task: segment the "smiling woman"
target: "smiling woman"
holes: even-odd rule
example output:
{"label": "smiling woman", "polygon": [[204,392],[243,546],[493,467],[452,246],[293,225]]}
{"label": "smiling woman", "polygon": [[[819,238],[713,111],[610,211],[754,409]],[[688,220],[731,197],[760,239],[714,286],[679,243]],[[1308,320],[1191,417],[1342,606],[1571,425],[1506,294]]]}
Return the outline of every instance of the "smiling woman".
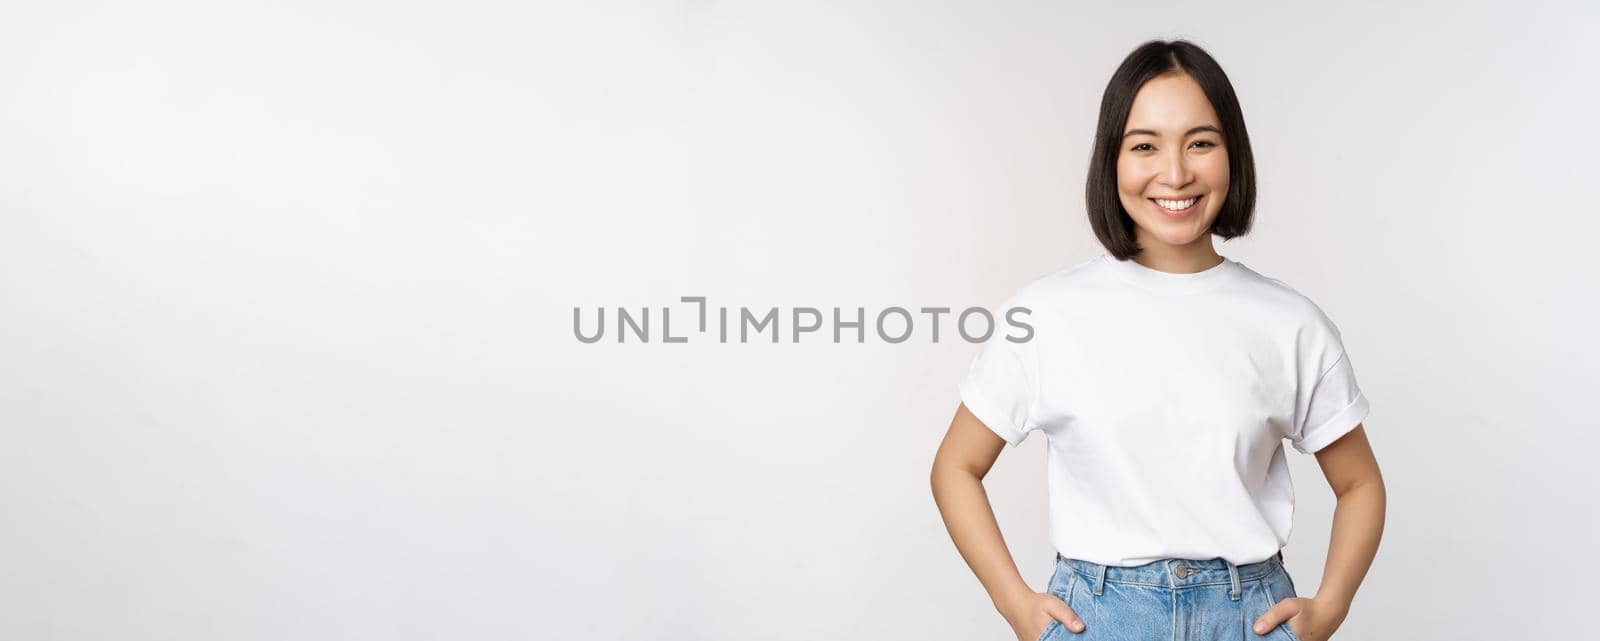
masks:
{"label": "smiling woman", "polygon": [[1253,157],[1242,112],[1230,82],[1215,61],[1196,46],[1178,41],[1160,51],[1147,47],[1136,50],[1110,80],[1105,92],[1087,180],[1086,203],[1092,227],[1109,252],[1118,259],[1131,258],[1143,248],[1165,255],[1167,248],[1208,241],[1207,232],[1228,239],[1244,235],[1251,227],[1256,192]]}
{"label": "smiling woman", "polygon": [[1198,83],[1186,73],[1169,73],[1146,82],[1134,101],[1128,117],[1129,129],[1123,133],[1116,173],[1120,205],[1135,222],[1135,233],[1140,245],[1186,245],[1208,231],[1228,197],[1230,172],[1228,147],[1224,145],[1215,113]]}
{"label": "smiling woman", "polygon": [[[1035,339],[1021,344],[990,340],[973,360],[959,386],[961,403],[935,458],[932,489],[952,537],[1020,641],[1074,639],[1115,641],[1275,639],[1293,641],[1324,641],[1337,629],[1376,550],[1385,508],[1381,477],[1361,425],[1369,410],[1338,328],[1315,303],[1291,287],[1214,251],[1213,234],[1227,240],[1250,231],[1256,182],[1249,140],[1233,88],[1214,59],[1192,43],[1156,41],[1140,46],[1117,68],[1104,94],[1086,192],[1089,218],[1107,253],[1033,279],[1007,303],[1033,310]],[[1047,590],[1036,593],[1022,581],[1001,539],[981,481],[1005,445],[1016,447],[1035,431],[1047,439],[1050,540],[1058,553]],[[1294,492],[1283,441],[1302,453],[1315,454],[1339,500],[1340,517],[1323,582],[1313,598],[1299,598],[1281,558],[1293,524]]]}

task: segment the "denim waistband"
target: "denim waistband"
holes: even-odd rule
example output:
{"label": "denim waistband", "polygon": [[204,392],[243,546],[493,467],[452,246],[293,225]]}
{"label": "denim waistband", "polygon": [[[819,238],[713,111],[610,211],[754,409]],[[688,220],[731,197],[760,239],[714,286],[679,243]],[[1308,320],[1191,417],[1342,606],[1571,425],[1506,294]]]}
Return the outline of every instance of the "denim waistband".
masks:
{"label": "denim waistband", "polygon": [[1234,584],[1263,577],[1282,565],[1282,553],[1281,551],[1263,561],[1238,566],[1225,559],[1215,558],[1206,560],[1169,558],[1135,566],[1108,566],[1063,556],[1057,552],[1057,562],[1086,577],[1097,585],[1106,582],[1124,583],[1163,587],[1177,587],[1216,584]]}

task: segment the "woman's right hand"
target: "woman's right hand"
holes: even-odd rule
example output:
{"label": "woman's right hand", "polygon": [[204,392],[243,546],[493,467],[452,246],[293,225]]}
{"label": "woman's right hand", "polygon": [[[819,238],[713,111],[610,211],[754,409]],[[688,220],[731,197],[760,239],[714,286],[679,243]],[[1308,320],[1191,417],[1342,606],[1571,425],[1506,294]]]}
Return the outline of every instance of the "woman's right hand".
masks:
{"label": "woman's right hand", "polygon": [[1009,603],[1002,613],[1017,635],[1018,641],[1037,641],[1049,626],[1051,621],[1060,621],[1067,630],[1073,633],[1082,633],[1086,627],[1074,611],[1063,601],[1050,592],[1038,593],[1030,592]]}

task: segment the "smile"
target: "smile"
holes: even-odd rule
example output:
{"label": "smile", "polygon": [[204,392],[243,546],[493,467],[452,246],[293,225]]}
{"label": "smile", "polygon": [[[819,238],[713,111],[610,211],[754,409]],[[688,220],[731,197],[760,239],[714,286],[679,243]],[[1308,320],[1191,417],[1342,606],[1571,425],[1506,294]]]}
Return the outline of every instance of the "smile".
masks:
{"label": "smile", "polygon": [[1194,196],[1180,200],[1173,200],[1154,198],[1149,199],[1160,207],[1166,214],[1174,216],[1181,216],[1190,212],[1204,196]]}

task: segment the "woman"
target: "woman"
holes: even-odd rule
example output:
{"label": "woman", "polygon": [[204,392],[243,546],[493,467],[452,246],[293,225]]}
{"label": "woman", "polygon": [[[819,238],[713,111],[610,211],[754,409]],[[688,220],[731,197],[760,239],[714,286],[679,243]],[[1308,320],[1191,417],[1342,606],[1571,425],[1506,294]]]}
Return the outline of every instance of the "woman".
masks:
{"label": "woman", "polygon": [[[995,337],[982,347],[960,384],[961,403],[937,454],[932,474],[933,493],[955,544],[1019,639],[1190,640],[1260,638],[1324,641],[1340,626],[1377,549],[1385,513],[1385,487],[1362,425],[1368,408],[1335,325],[1314,303],[1288,286],[1215,252],[1211,235],[1229,239],[1248,233],[1254,208],[1254,164],[1238,100],[1220,66],[1202,49],[1186,41],[1152,42],[1139,46],[1118,68],[1104,93],[1087,186],[1088,217],[1107,253],[1028,282],[1006,305],[1030,310],[1031,340]],[[1006,547],[980,482],[1006,444],[1017,446],[1033,430],[1047,435],[1051,541],[1058,554],[1047,590],[1037,593],[1024,583]],[[1293,520],[1293,491],[1282,440],[1304,453],[1314,453],[1338,499],[1324,579],[1313,597],[1299,598],[1281,560]]]}

